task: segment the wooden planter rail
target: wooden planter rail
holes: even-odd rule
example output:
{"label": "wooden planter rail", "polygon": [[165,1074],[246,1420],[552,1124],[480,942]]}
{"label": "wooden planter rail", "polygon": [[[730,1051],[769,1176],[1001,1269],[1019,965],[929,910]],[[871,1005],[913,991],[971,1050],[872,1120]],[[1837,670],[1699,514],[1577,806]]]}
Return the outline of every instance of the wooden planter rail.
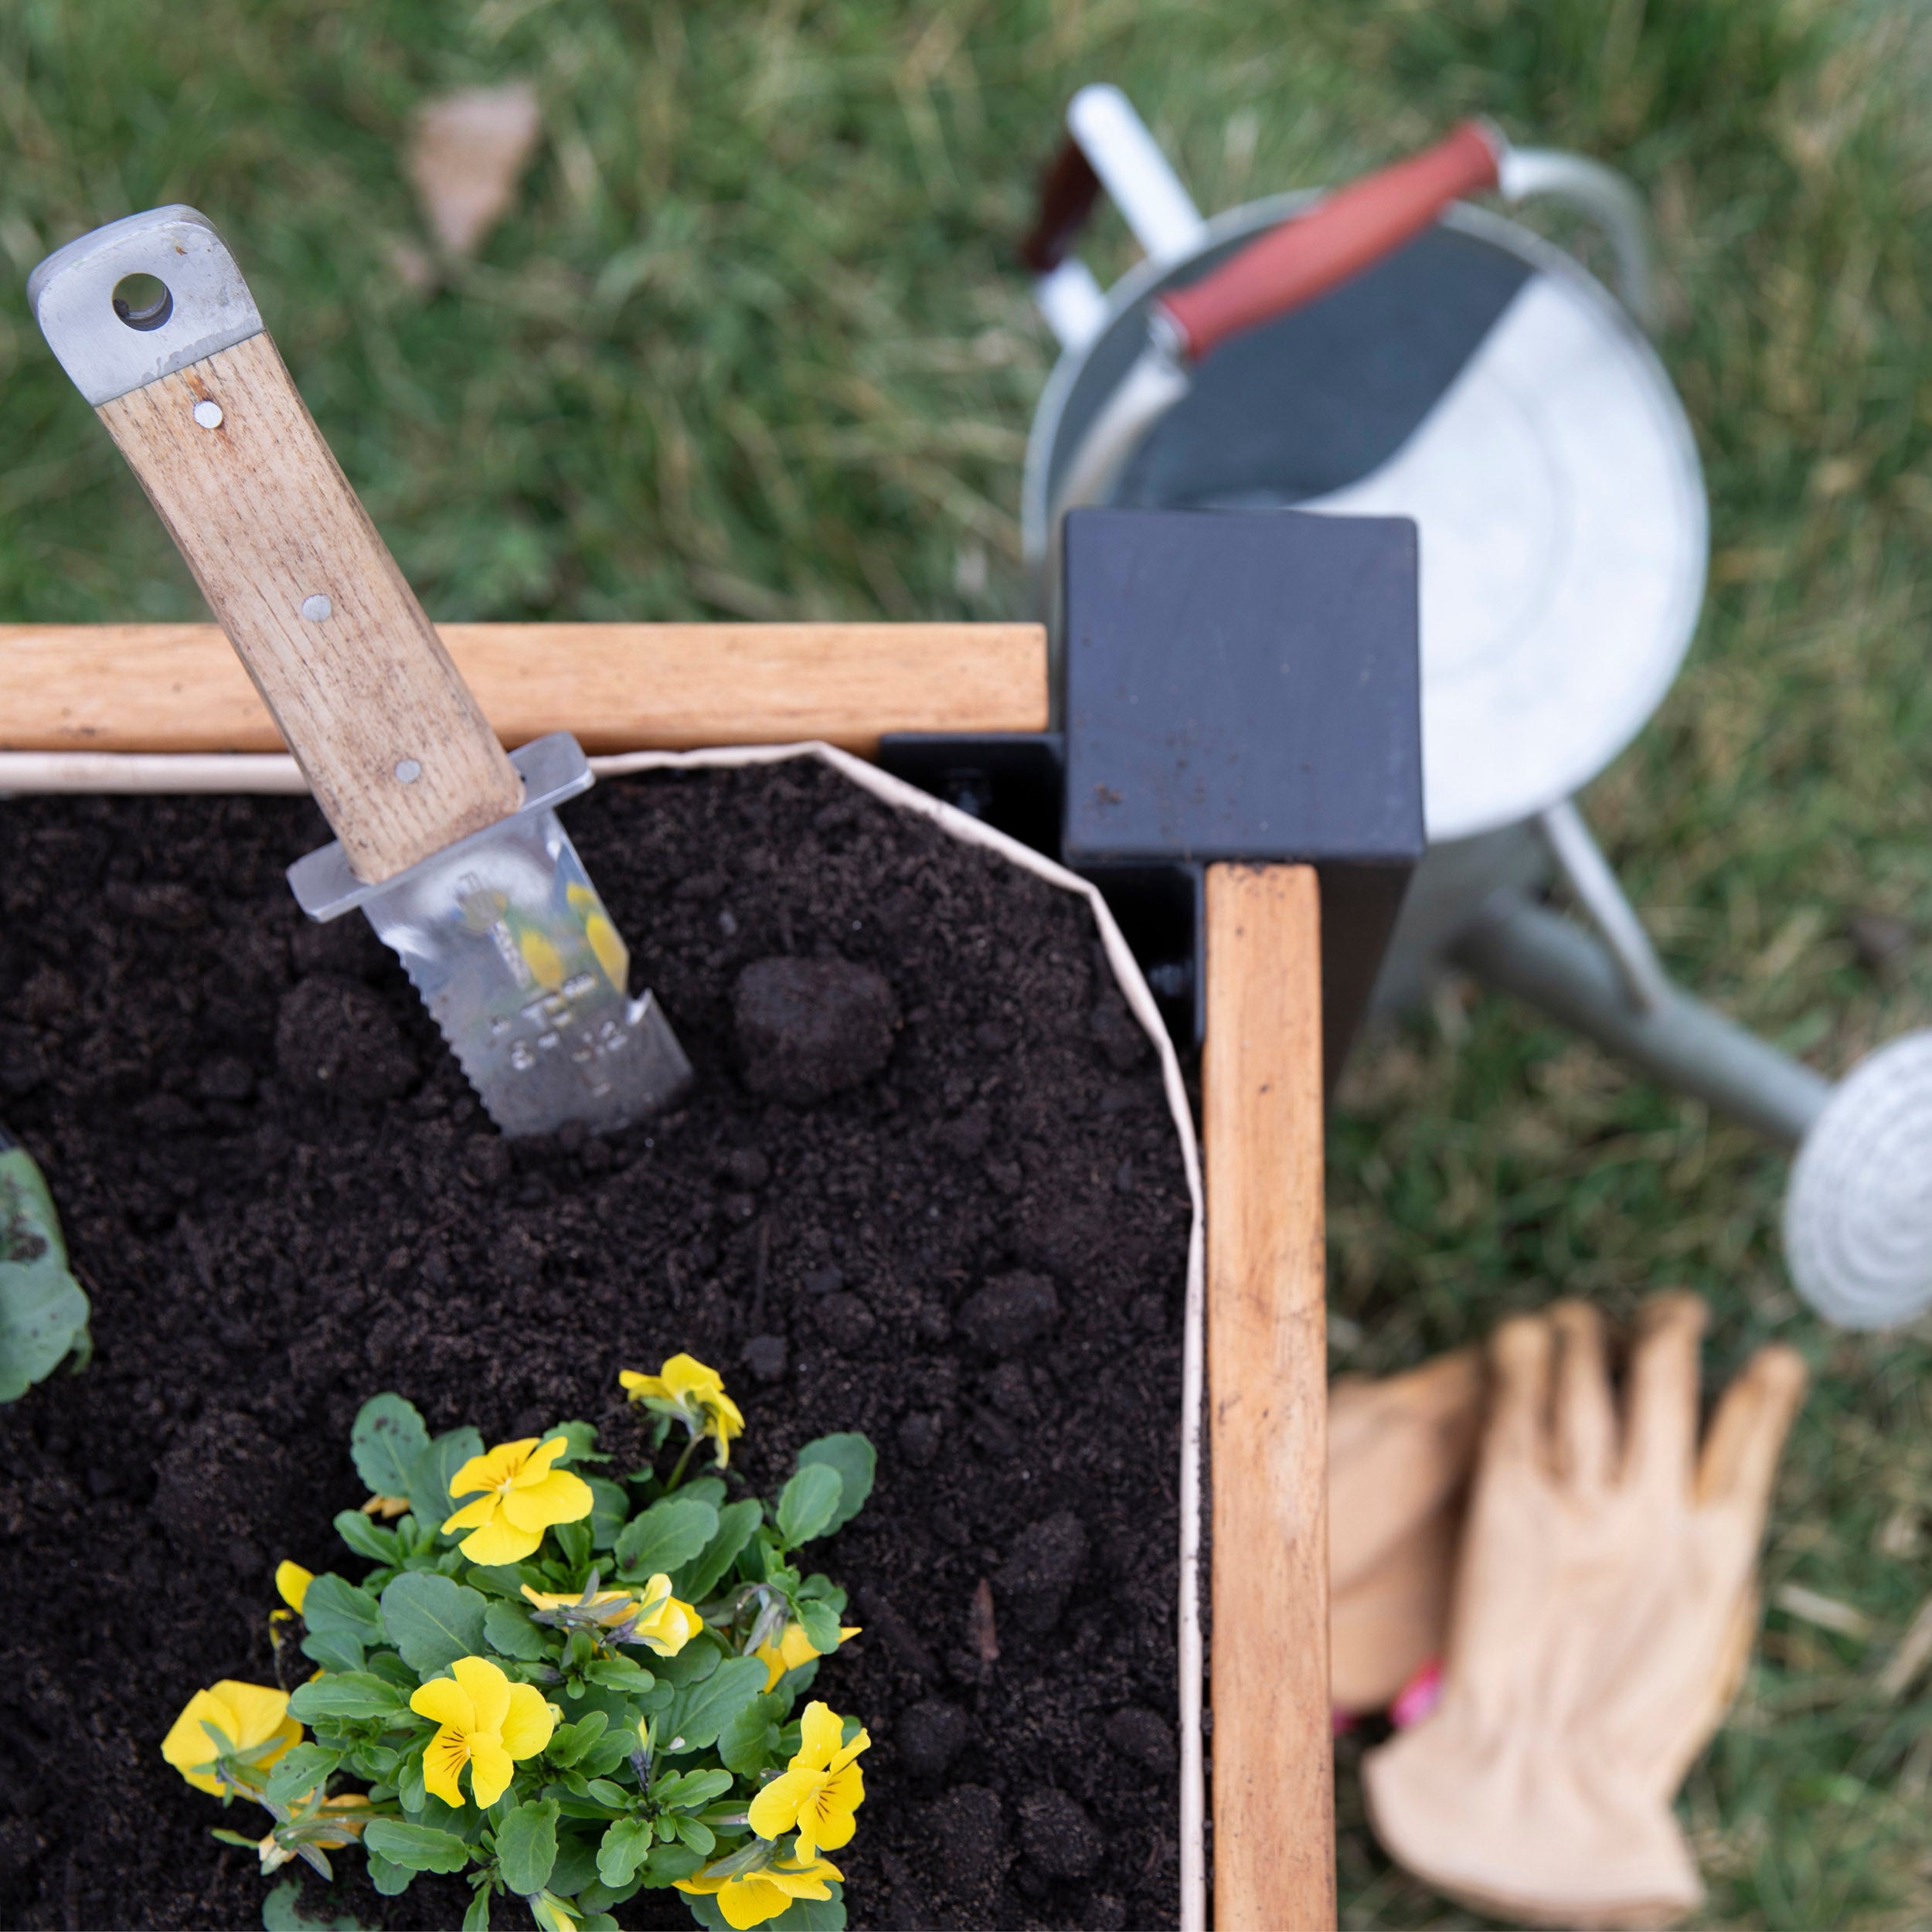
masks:
{"label": "wooden planter rail", "polygon": [[[1317,893],[1308,867],[1212,868],[1204,1088],[1209,1430],[1213,1474],[1213,1786],[1217,1932],[1315,1932],[1335,1922],[1328,1696],[1321,1029]],[[886,732],[1037,732],[1049,721],[1046,633],[1032,624],[495,624],[439,626],[451,654],[505,745],[568,729],[592,752],[824,740],[868,755]],[[281,739],[226,639],[213,624],[0,627],[0,753],[276,753]],[[1218,954],[1211,937],[1218,925],[1240,941]]]}

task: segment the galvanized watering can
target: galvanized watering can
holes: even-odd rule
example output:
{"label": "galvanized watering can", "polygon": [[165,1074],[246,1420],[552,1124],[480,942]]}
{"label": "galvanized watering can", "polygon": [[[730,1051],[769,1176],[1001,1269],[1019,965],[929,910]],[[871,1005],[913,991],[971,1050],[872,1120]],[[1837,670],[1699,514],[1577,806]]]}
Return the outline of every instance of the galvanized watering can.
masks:
{"label": "galvanized watering can", "polygon": [[[1472,123],[1427,152],[1330,195],[1297,190],[1204,219],[1124,94],[1095,86],[1077,94],[1026,254],[1043,311],[1064,347],[1033,420],[1024,476],[1022,531],[1043,613],[1056,624],[1058,520],[1078,503],[1411,515],[1420,527],[1425,814],[1429,838],[1375,993],[1385,1009],[1416,1003],[1452,967],[1527,999],[1659,1078],[1798,1150],[1785,1202],[1784,1246],[1795,1284],[1822,1315],[1849,1326],[1886,1327],[1932,1305],[1932,1032],[1893,1040],[1835,1086],[1672,984],[1573,800],[1634,736],[1665,696],[1694,634],[1707,558],[1707,500],[1689,423],[1645,333],[1651,318],[1650,229],[1641,199],[1623,178],[1580,156],[1512,148],[1495,130]],[[1523,226],[1459,198],[1480,189],[1566,202],[1604,229],[1617,267],[1614,297],[1570,256]],[[1107,292],[1069,250],[1100,189],[1114,198],[1146,257]],[[1587,928],[1542,903],[1542,887],[1560,874],[1589,921]]]}

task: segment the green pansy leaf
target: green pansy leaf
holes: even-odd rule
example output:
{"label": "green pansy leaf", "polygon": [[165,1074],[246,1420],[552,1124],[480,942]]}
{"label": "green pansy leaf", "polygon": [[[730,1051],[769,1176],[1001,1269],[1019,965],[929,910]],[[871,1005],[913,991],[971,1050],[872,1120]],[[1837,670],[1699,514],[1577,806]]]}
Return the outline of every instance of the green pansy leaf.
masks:
{"label": "green pansy leaf", "polygon": [[291,1876],[264,1896],[261,1919],[265,1932],[368,1932],[356,1918],[346,1913],[328,1918],[310,1917],[300,1910],[301,1882]]}
{"label": "green pansy leaf", "polygon": [[451,1430],[435,1438],[416,1458],[410,1469],[407,1490],[414,1516],[432,1532],[440,1532],[441,1525],[456,1509],[449,1491],[450,1481],[466,1461],[485,1452],[481,1435],[473,1427]]}
{"label": "green pansy leaf", "polygon": [[536,1567],[527,1564],[515,1566],[468,1566],[464,1573],[465,1581],[471,1587],[522,1607],[526,1600],[521,1594],[525,1583],[541,1590],[546,1580]]}
{"label": "green pansy leaf", "polygon": [[830,1655],[838,1648],[840,1625],[838,1614],[823,1600],[804,1599],[794,1604],[801,1628],[814,1649],[821,1655]]}
{"label": "green pansy leaf", "polygon": [[709,1501],[680,1494],[654,1504],[628,1523],[616,1539],[615,1553],[621,1572],[626,1576],[643,1577],[678,1569],[703,1552],[718,1530],[719,1512]]}
{"label": "green pansy leaf", "polygon": [[342,1752],[309,1741],[292,1747],[272,1766],[266,1791],[271,1801],[290,1806],[328,1777],[342,1761]]}
{"label": "green pansy leaf", "polygon": [[651,1674],[627,1657],[597,1659],[587,1666],[583,1675],[590,1682],[628,1692],[641,1692],[651,1688],[655,1680]]}
{"label": "green pansy leaf", "polygon": [[362,1644],[353,1637],[332,1631],[305,1634],[300,1646],[301,1652],[327,1672],[338,1673],[361,1671],[366,1662]]}
{"label": "green pansy leaf", "polygon": [[490,1932],[493,1888],[485,1884],[478,1887],[465,1910],[461,1923],[461,1932]]}
{"label": "green pansy leaf", "polygon": [[445,1830],[386,1818],[372,1820],[362,1832],[364,1845],[369,1852],[404,1870],[449,1874],[461,1871],[470,1863],[471,1849],[463,1839]]}
{"label": "green pansy leaf", "polygon": [[412,1869],[393,1863],[374,1849],[366,1846],[367,1873],[376,1891],[386,1896],[396,1896],[406,1890],[416,1875]]}
{"label": "green pansy leaf", "polygon": [[675,1657],[653,1657],[651,1668],[659,1684],[680,1688],[702,1681],[715,1671],[726,1655],[716,1641],[706,1634],[690,1640]]}
{"label": "green pansy leaf", "polygon": [[370,1672],[400,1687],[406,1699],[420,1684],[420,1674],[415,1672],[393,1650],[381,1648],[368,1659],[367,1668]]}
{"label": "green pansy leaf", "polygon": [[598,1550],[611,1549],[631,1513],[629,1493],[620,1485],[603,1478],[594,1476],[587,1478],[593,1495],[593,1507],[590,1517],[593,1548]]}
{"label": "green pansy leaf", "polygon": [[857,1515],[871,1495],[876,1478],[876,1454],[869,1440],[861,1433],[850,1432],[828,1435],[808,1443],[798,1452],[798,1465],[800,1469],[820,1464],[834,1468],[841,1478],[842,1499],[823,1534],[832,1534]]}
{"label": "green pansy leaf", "polygon": [[674,1818],[673,1823],[679,1839],[700,1854],[708,1857],[714,1850],[716,1841],[713,1832],[699,1820],[681,1813]]}
{"label": "green pansy leaf", "polygon": [[761,1692],[743,1706],[720,1733],[716,1744],[723,1764],[740,1776],[753,1777],[770,1761],[777,1750],[778,1721],[784,1715],[784,1700],[777,1696]]}
{"label": "green pansy leaf", "polygon": [[546,1888],[560,1897],[574,1897],[598,1878],[597,1838],[568,1832],[560,1835],[556,1855]]}
{"label": "green pansy leaf", "polygon": [[525,1896],[542,1889],[548,1882],[557,1852],[556,1825],[560,1808],[556,1799],[526,1800],[509,1814],[496,1830],[497,1859],[502,1878],[512,1891]]}
{"label": "green pansy leaf", "polygon": [[380,1604],[382,1619],[390,1640],[406,1662],[424,1675],[441,1669],[460,1658],[477,1653],[484,1645],[486,1599],[479,1593],[434,1572],[407,1572],[393,1579],[383,1592]]}
{"label": "green pansy leaf", "polygon": [[86,1345],[89,1304],[85,1293],[69,1271],[58,1219],[44,1179],[29,1155],[0,1130],[0,1402],[12,1402],[52,1372],[66,1357]]}
{"label": "green pansy leaf", "polygon": [[378,1563],[393,1566],[401,1563],[406,1553],[396,1531],[379,1526],[359,1510],[344,1510],[334,1517],[334,1526],[338,1536],[353,1553]]}
{"label": "green pansy leaf", "polygon": [[368,1592],[332,1573],[325,1573],[312,1578],[303,1597],[302,1620],[311,1634],[340,1632],[364,1645],[379,1643],[383,1640],[383,1624],[378,1602]]}
{"label": "green pansy leaf", "polygon": [[417,1459],[430,1444],[423,1418],[411,1403],[393,1392],[376,1395],[362,1405],[352,1427],[351,1451],[358,1473],[372,1495],[400,1497],[410,1494],[411,1472]]}
{"label": "green pansy leaf", "polygon": [[679,1498],[709,1502],[714,1509],[723,1509],[727,1490],[724,1478],[713,1475],[706,1475],[689,1480],[681,1485],[675,1493]]}
{"label": "green pansy leaf", "polygon": [[587,1564],[592,1552],[592,1529],[588,1518],[553,1526],[551,1531],[566,1569],[573,1572],[581,1571]]}
{"label": "green pansy leaf", "polygon": [[614,1887],[600,1879],[580,1888],[575,1896],[576,1903],[585,1911],[606,1912],[610,1907],[626,1903],[641,1889],[641,1879],[635,1876]]}
{"label": "green pansy leaf", "polygon": [[801,1467],[781,1493],[777,1514],[777,1528],[787,1548],[795,1547],[824,1534],[841,1509],[843,1491],[842,1478],[837,1469],[824,1462]]}
{"label": "green pansy leaf", "polygon": [[660,1750],[668,1757],[709,1747],[742,1709],[764,1690],[766,1672],[764,1663],[753,1656],[726,1660],[702,1682],[679,1690],[656,1727]]}
{"label": "green pansy leaf", "polygon": [[498,1599],[488,1601],[484,1614],[484,1631],[490,1647],[501,1655],[524,1661],[535,1661],[546,1655],[546,1635],[543,1628],[532,1623],[527,1613],[508,1601]]}
{"label": "green pansy leaf", "polygon": [[610,1462],[611,1457],[595,1449],[598,1432],[594,1425],[580,1420],[556,1423],[543,1432],[539,1445],[562,1434],[569,1445],[556,1459],[554,1467],[566,1467],[585,1461]]}
{"label": "green pansy leaf", "polygon": [[553,1762],[561,1767],[572,1766],[604,1735],[610,1720],[603,1711],[593,1711],[576,1723],[560,1726],[553,1733],[546,1753]]}
{"label": "green pansy leaf", "polygon": [[372,1673],[362,1672],[331,1672],[303,1684],[291,1696],[288,1713],[304,1723],[354,1722],[397,1717],[407,1709],[407,1699],[397,1687]]}
{"label": "green pansy leaf", "polygon": [[675,1575],[673,1587],[679,1597],[694,1604],[701,1603],[716,1589],[762,1520],[764,1506],[756,1500],[743,1500],[719,1510],[716,1531],[701,1553]]}
{"label": "green pansy leaf", "polygon": [[[657,1844],[651,1851],[646,1867],[645,1886],[650,1889],[661,1889],[670,1886],[679,1878],[688,1876],[704,1864],[704,1859],[684,1845],[673,1842]],[[685,1897],[694,1910],[702,1901],[697,1896],[687,1894]]]}

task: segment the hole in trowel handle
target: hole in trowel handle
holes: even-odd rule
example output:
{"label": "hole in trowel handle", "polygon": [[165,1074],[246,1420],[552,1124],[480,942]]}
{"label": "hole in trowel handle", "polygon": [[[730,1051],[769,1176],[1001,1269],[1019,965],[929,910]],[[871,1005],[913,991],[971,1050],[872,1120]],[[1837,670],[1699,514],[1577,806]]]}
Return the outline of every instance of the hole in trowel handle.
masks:
{"label": "hole in trowel handle", "polygon": [[132,329],[150,332],[163,325],[172,315],[172,297],[166,285],[155,276],[141,271],[124,277],[114,287],[111,298],[114,311],[121,321]]}

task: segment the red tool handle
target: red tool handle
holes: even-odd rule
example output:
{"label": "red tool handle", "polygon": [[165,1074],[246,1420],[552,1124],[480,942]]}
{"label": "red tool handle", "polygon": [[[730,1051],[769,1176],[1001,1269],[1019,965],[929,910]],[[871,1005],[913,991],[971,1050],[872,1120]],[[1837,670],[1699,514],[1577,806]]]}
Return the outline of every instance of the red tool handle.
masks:
{"label": "red tool handle", "polygon": [[1251,244],[1192,286],[1161,298],[1155,306],[1177,329],[1189,359],[1198,361],[1230,336],[1325,293],[1392,252],[1432,223],[1444,207],[1462,196],[1498,185],[1501,143],[1495,132],[1474,121],[1463,124],[1438,145],[1342,188]]}

